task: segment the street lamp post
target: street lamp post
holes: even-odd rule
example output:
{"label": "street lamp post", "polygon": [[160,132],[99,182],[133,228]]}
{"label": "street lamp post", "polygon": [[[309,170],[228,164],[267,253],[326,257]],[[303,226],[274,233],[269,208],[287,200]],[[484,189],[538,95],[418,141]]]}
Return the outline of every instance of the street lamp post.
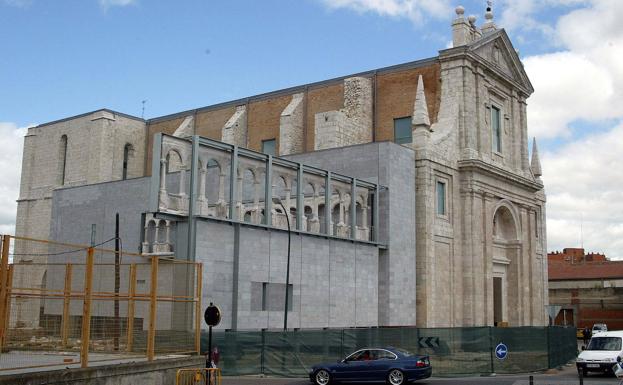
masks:
{"label": "street lamp post", "polygon": [[288,308],[288,292],[289,282],[290,260],[291,231],[289,219],[289,214],[287,211],[280,198],[276,197],[272,198],[274,204],[279,204],[282,208],[286,217],[288,233],[287,263],[286,272],[285,295],[284,320],[283,330],[285,331],[287,330]]}

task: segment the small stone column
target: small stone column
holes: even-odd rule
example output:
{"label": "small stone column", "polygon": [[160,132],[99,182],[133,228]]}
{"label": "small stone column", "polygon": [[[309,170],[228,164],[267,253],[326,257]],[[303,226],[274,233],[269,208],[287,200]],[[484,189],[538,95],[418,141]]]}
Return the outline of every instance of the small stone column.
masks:
{"label": "small stone column", "polygon": [[312,213],[312,217],[309,221],[308,231],[318,233],[320,230],[320,226],[318,214],[318,196],[316,192],[314,191],[312,199],[312,205],[311,203]]}
{"label": "small stone column", "polygon": [[252,223],[259,224],[260,222],[260,211],[259,204],[260,188],[260,184],[258,181],[254,181],[254,192],[253,205],[251,221]]}
{"label": "small stone column", "polygon": [[235,206],[236,210],[235,215],[237,219],[237,220],[242,221],[244,220],[244,206],[242,201],[243,199],[243,174],[239,174],[237,178],[237,184],[238,184],[236,201]]}
{"label": "small stone column", "polygon": [[166,158],[160,158],[160,176],[159,199],[159,207],[165,210],[168,206],[168,197],[166,189],[166,174],[167,162]]}
{"label": "small stone column", "polygon": [[203,168],[200,170],[199,187],[199,195],[197,199],[199,203],[199,215],[206,215],[208,210],[207,198],[205,192],[205,187],[207,170]]}
{"label": "small stone column", "polygon": [[149,252],[150,245],[148,241],[149,225],[149,220],[145,220],[144,231],[144,239],[142,243],[141,252],[144,254],[150,253]]}

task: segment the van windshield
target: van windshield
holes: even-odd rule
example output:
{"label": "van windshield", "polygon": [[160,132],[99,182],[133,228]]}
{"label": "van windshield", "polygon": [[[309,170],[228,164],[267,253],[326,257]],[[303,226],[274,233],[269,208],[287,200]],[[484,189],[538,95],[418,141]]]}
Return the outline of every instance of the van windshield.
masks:
{"label": "van windshield", "polygon": [[600,351],[620,351],[622,344],[621,337],[593,337],[590,341],[589,346],[588,344],[587,350]]}

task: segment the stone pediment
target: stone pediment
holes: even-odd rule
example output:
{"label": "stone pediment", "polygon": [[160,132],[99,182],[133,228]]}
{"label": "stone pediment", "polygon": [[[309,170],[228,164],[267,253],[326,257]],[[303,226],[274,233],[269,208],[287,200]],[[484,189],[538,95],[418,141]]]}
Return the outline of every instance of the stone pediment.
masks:
{"label": "stone pediment", "polygon": [[491,66],[491,67],[505,75],[520,85],[531,95],[534,90],[526,73],[520,59],[504,29],[501,29],[485,36],[469,45],[468,50]]}

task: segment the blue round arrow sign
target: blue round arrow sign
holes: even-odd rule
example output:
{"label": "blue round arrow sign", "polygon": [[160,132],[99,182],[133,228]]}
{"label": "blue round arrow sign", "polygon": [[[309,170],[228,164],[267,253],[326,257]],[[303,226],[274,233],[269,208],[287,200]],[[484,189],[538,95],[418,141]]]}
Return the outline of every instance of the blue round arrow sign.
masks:
{"label": "blue round arrow sign", "polygon": [[495,351],[496,358],[498,358],[499,360],[503,360],[507,357],[508,351],[508,349],[506,345],[502,343],[500,343],[496,346]]}

